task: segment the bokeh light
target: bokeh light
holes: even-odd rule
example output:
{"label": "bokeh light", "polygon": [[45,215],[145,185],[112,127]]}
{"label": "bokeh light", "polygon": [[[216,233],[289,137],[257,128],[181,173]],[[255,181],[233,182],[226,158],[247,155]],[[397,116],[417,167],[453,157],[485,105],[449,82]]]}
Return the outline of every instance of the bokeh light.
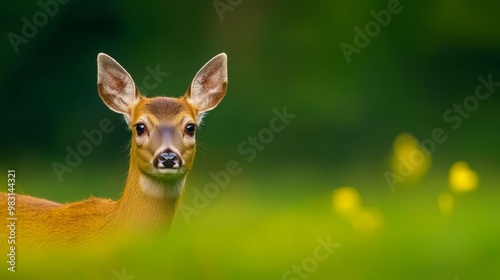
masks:
{"label": "bokeh light", "polygon": [[358,231],[366,233],[371,233],[378,229],[382,222],[382,214],[376,209],[367,209],[363,206],[361,196],[355,188],[350,186],[345,186],[335,190],[333,193],[333,207],[339,215],[349,220],[353,228]]}
{"label": "bokeh light", "polygon": [[466,192],[474,190],[478,187],[479,178],[478,173],[470,169],[469,165],[464,161],[458,161],[453,164],[450,169],[449,174],[449,182],[450,188],[456,192]]}
{"label": "bokeh light", "polygon": [[352,218],[357,212],[361,210],[361,198],[359,192],[354,188],[349,186],[345,186],[335,190],[333,194],[333,206],[336,211],[340,215],[347,218]]}
{"label": "bokeh light", "polygon": [[417,139],[410,133],[400,133],[395,139],[393,145],[393,153],[391,161],[391,166],[392,172],[401,178],[406,183],[417,183],[427,172],[431,164],[431,157],[426,150],[420,147],[417,143]]}
{"label": "bokeh light", "polygon": [[[7,191],[6,170],[16,169],[16,192],[63,203],[94,197],[119,199],[128,173],[130,141],[134,141],[122,115],[109,110],[98,95],[96,81],[96,56],[100,51],[113,56],[131,75],[147,97],[163,95],[177,97],[185,93],[197,71],[211,58],[222,51],[228,55],[228,96],[206,117],[196,136],[197,153],[180,205],[186,207],[178,212],[169,233],[153,238],[130,238],[130,246],[111,250],[79,252],[31,260],[19,252],[18,271],[14,275],[5,269],[0,270],[0,279],[120,279],[111,272],[126,270],[129,279],[454,279],[498,279],[500,226],[496,222],[500,213],[500,160],[500,131],[494,128],[500,119],[500,1],[218,1],[80,1],[39,0],[1,2],[3,36],[0,101],[6,129],[0,147],[0,170],[4,177],[1,193]],[[331,237],[331,242],[343,244],[323,261],[314,257],[318,238]],[[100,129],[101,120],[110,120],[115,129],[94,143],[86,134]],[[88,140],[93,150],[76,161],[68,150],[78,150]],[[61,180],[54,169],[54,162],[68,166]],[[296,269],[304,273],[284,276],[285,271]],[[229,172],[234,162],[242,172]],[[19,237],[26,221],[19,220]],[[9,245],[4,238],[0,247]]]}

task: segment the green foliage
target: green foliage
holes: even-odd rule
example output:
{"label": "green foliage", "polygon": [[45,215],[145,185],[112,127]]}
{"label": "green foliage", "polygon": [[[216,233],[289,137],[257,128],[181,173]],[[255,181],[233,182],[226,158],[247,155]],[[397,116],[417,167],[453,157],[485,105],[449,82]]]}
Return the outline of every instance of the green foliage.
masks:
{"label": "green foliage", "polygon": [[[500,230],[496,222],[496,202],[491,192],[483,191],[458,197],[455,212],[451,217],[445,217],[440,214],[437,203],[437,193],[446,187],[438,183],[421,185],[415,189],[399,189],[391,195],[361,192],[367,207],[378,207],[383,217],[381,227],[372,232],[358,231],[346,220],[335,213],[331,204],[331,191],[311,193],[300,181],[284,179],[275,179],[264,186],[274,191],[261,191],[242,181],[232,184],[188,223],[179,214],[169,235],[150,239],[128,240],[128,245],[112,250],[95,248],[76,252],[56,252],[48,257],[32,258],[22,255],[18,256],[19,266],[14,278],[1,279],[112,279],[115,271],[120,274],[123,268],[127,275],[142,279],[212,279],[282,279],[283,274],[295,265],[301,266],[305,260],[313,256],[321,238],[339,244],[325,260],[317,260],[317,268],[309,273],[310,279],[418,279],[491,278],[499,272],[493,254],[500,249],[496,240]],[[276,190],[290,189],[300,190],[285,196]],[[390,190],[384,185],[371,185],[377,188]],[[313,178],[310,184],[323,184]],[[2,275],[13,276],[2,271]]]}

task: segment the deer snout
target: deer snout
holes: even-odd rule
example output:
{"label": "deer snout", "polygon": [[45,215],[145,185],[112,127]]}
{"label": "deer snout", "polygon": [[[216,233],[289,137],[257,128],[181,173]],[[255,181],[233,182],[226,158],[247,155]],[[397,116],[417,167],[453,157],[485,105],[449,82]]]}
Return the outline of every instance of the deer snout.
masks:
{"label": "deer snout", "polygon": [[182,160],[181,160],[179,155],[171,150],[167,150],[167,151],[160,153],[157,158],[157,162],[156,166],[159,168],[180,168],[182,165]]}

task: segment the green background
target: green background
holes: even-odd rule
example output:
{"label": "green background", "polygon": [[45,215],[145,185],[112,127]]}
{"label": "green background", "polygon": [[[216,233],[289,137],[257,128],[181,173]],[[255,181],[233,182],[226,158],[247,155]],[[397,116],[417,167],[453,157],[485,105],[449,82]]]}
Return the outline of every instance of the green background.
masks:
{"label": "green background", "polygon": [[[34,14],[44,10],[37,2],[31,1],[5,1],[0,4],[1,33],[0,96],[2,126],[0,170],[17,169],[18,193],[25,193],[61,202],[75,201],[92,195],[117,199],[122,189],[128,164],[129,133],[121,116],[109,110],[98,97],[96,57],[100,51],[111,55],[131,74],[139,86],[148,74],[148,67],[169,73],[147,95],[181,96],[198,70],[211,57],[221,52],[228,54],[229,89],[226,98],[206,119],[197,137],[199,144],[195,167],[188,179],[185,201],[191,203],[197,189],[212,181],[209,173],[224,170],[228,161],[236,160],[243,170],[189,223],[179,215],[168,240],[160,238],[141,249],[140,262],[132,251],[96,266],[72,262],[67,271],[81,271],[73,277],[109,279],[123,267],[138,279],[155,279],[155,274],[173,278],[226,279],[280,279],[285,271],[313,253],[317,238],[329,236],[342,245],[309,275],[310,279],[470,279],[499,277],[498,215],[500,151],[499,147],[500,90],[493,93],[465,118],[456,130],[443,117],[444,113],[474,94],[480,75],[500,82],[500,1],[400,1],[400,10],[348,62],[339,45],[343,42],[355,46],[356,27],[363,28],[375,19],[370,12],[385,10],[391,1],[105,1],[72,1],[58,6],[58,11],[15,51],[8,34],[22,35],[23,17],[32,23]],[[399,133],[408,132],[421,140],[431,137],[434,128],[443,128],[449,138],[436,146],[430,171],[416,186],[398,186],[392,192],[383,175],[388,168],[393,141]],[[378,232],[367,234],[357,232],[331,209],[332,190],[345,185],[355,186],[361,194],[365,206],[379,209],[385,219]],[[479,188],[475,192],[456,196],[456,212],[449,218],[441,217],[436,197],[447,189],[448,170],[452,163],[464,159],[480,176]],[[74,148],[85,138],[81,130],[98,129],[100,120],[109,118],[115,127],[71,173],[65,173],[60,181],[52,168],[53,162],[65,163],[67,145]],[[296,117],[249,162],[238,150],[239,145],[270,125],[274,109],[285,108]]]}

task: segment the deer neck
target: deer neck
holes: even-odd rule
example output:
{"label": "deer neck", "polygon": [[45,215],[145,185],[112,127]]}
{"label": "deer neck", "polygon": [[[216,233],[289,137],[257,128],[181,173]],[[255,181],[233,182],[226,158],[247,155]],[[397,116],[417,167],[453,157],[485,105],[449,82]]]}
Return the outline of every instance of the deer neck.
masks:
{"label": "deer neck", "polygon": [[166,179],[167,178],[152,177],[141,172],[137,167],[137,163],[131,159],[125,188],[121,198],[118,200],[114,214],[114,219],[116,227],[131,232],[146,232],[162,231],[168,229],[174,218],[176,209],[184,187],[186,178],[186,174]]}

